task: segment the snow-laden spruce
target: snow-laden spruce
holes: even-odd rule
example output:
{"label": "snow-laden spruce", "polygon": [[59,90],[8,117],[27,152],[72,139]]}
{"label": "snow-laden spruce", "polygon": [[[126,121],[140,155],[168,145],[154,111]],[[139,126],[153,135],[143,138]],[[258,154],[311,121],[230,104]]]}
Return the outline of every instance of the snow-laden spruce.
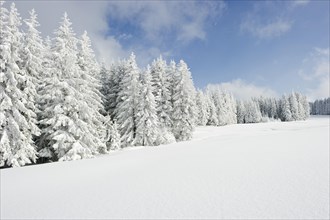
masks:
{"label": "snow-laden spruce", "polygon": [[115,110],[117,107],[118,97],[120,89],[121,80],[125,74],[126,66],[126,60],[122,60],[112,64],[109,71],[103,63],[101,71],[102,83],[102,89],[101,91],[103,95],[104,99],[104,107],[106,112],[110,115],[111,119],[115,119],[117,117],[115,116],[116,112]]}
{"label": "snow-laden spruce", "polygon": [[177,141],[182,141],[191,139],[195,127],[196,107],[196,100],[195,102],[196,92],[193,83],[192,79],[191,74],[187,65],[182,59],[177,65],[177,69],[174,76],[174,80],[173,109],[173,133]]}
{"label": "snow-laden spruce", "polygon": [[81,38],[79,42],[79,52],[77,55],[78,60],[78,64],[80,68],[80,73],[81,79],[76,83],[79,83],[78,87],[83,99],[87,104],[86,109],[82,112],[81,116],[84,121],[89,127],[89,134],[85,135],[90,137],[84,141],[91,146],[92,148],[96,148],[98,152],[106,153],[106,141],[107,143],[105,125],[106,121],[105,117],[100,113],[104,111],[102,101],[102,95],[100,91],[101,87],[100,76],[100,69],[98,64],[95,58],[94,52],[91,48],[91,43],[86,31],[85,31]]}
{"label": "snow-laden spruce", "polygon": [[121,141],[122,147],[132,146],[136,135],[136,127],[137,109],[139,86],[139,77],[140,71],[136,63],[135,55],[132,53],[128,60],[125,62],[125,66],[122,80],[120,81],[116,107],[115,112],[115,119],[118,124],[118,129],[121,137]]}
{"label": "snow-laden spruce", "polygon": [[138,98],[136,120],[136,137],[134,141],[135,145],[148,146],[152,146],[160,144],[159,141],[159,137],[161,134],[159,128],[159,120],[157,116],[155,97],[154,98],[153,91],[154,89],[152,85],[151,78],[150,67],[148,66],[144,74],[142,74],[142,82],[139,86],[140,90]]}
{"label": "snow-laden spruce", "polygon": [[196,125],[201,126],[206,126],[206,125],[208,121],[209,114],[208,109],[208,105],[207,98],[203,92],[202,90],[198,90],[196,94],[196,108],[197,114],[196,121]]}
{"label": "snow-laden spruce", "polygon": [[33,83],[27,73],[21,68],[22,60],[20,56],[22,52],[22,34],[19,29],[21,22],[20,18],[14,3],[11,4],[10,11],[3,7],[4,2],[0,2],[0,21],[1,25],[0,32],[0,116],[0,166],[22,166],[36,161],[37,154],[33,140],[33,136],[40,134],[35,122],[36,115],[34,111],[34,100],[30,93],[33,89]]}
{"label": "snow-laden spruce", "polygon": [[152,77],[152,85],[154,88],[153,93],[155,98],[156,104],[157,113],[160,123],[160,125],[164,128],[171,128],[172,124],[171,116],[172,110],[171,100],[170,87],[170,83],[171,83],[169,74],[172,74],[167,69],[166,61],[161,58],[163,57],[159,57],[159,58],[153,61],[151,66],[150,69]]}
{"label": "snow-laden spruce", "polygon": [[99,108],[99,106],[94,106],[95,110],[92,109],[92,104],[90,100],[93,96],[83,91],[84,89],[88,89],[93,92],[87,83],[89,77],[82,71],[82,67],[78,65],[78,57],[77,40],[71,27],[71,23],[66,13],[65,13],[59,28],[55,31],[56,36],[52,50],[52,56],[56,70],[52,74],[45,77],[45,85],[41,93],[44,105],[40,123],[42,127],[42,137],[40,141],[41,152],[46,157],[48,152],[52,160],[73,160],[93,157],[105,143],[99,139],[98,132],[95,128],[95,121],[98,116],[93,115]]}

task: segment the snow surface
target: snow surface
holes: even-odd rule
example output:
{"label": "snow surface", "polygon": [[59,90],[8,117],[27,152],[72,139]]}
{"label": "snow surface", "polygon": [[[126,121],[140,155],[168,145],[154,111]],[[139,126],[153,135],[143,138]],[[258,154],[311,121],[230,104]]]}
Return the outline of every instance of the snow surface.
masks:
{"label": "snow surface", "polygon": [[31,219],[50,218],[54,219],[119,218],[234,218],[255,219],[259,218],[308,219],[329,219],[329,117],[313,117],[306,121],[232,125],[221,127],[198,127],[192,141],[176,143],[157,147],[135,147],[93,159],[69,162],[62,162],[18,168],[1,169],[1,219]]}

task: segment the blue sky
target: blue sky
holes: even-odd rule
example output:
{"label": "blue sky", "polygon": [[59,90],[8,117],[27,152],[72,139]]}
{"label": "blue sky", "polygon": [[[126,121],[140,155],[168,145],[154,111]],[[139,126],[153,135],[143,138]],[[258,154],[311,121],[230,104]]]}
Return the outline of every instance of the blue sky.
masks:
{"label": "blue sky", "polygon": [[93,41],[93,45],[100,60],[104,60],[108,63],[127,56],[134,50],[139,63],[142,67],[161,54],[166,59],[185,60],[190,67],[196,87],[203,88],[209,83],[216,84],[222,83],[223,87],[241,97],[246,96],[247,92],[252,95],[280,95],[294,90],[304,92],[311,99],[329,96],[329,1],[168,1],[108,1],[60,1],[56,2],[38,1],[20,1],[16,3],[22,17],[27,16],[27,11],[34,7],[39,15],[39,20],[43,34],[49,35],[57,26],[63,12],[67,11],[72,21],[75,30],[79,36],[86,28]]}

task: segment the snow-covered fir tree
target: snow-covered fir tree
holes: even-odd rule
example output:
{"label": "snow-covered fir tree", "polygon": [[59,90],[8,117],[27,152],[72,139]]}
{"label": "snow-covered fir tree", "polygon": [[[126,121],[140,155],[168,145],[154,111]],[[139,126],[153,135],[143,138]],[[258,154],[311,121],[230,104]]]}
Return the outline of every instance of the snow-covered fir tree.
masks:
{"label": "snow-covered fir tree", "polygon": [[118,129],[118,127],[116,121],[113,122],[110,118],[110,116],[106,116],[106,121],[105,125],[107,132],[107,136],[106,140],[108,140],[106,144],[107,145],[107,149],[108,153],[110,151],[119,150],[121,147],[120,135]]}
{"label": "snow-covered fir tree", "polygon": [[196,94],[196,106],[197,114],[196,121],[196,125],[201,126],[206,126],[206,125],[208,121],[208,105],[205,94],[200,90],[198,90]]}
{"label": "snow-covered fir tree", "polygon": [[80,39],[79,43],[78,64],[80,68],[80,80],[78,81],[79,85],[79,90],[82,95],[83,99],[86,103],[85,114],[82,114],[81,117],[85,123],[87,123],[89,127],[90,134],[89,140],[86,140],[86,143],[91,142],[89,146],[96,149],[100,152],[106,152],[106,144],[107,140],[105,139],[106,135],[104,124],[105,123],[105,119],[101,112],[104,112],[104,109],[102,101],[102,95],[100,92],[101,87],[100,76],[100,69],[98,64],[95,58],[94,52],[91,48],[91,42],[88,36],[86,30]]}
{"label": "snow-covered fir tree", "polygon": [[244,103],[245,114],[244,115],[244,122],[247,123],[257,123],[261,122],[262,117],[258,104],[253,100],[249,100]]}
{"label": "snow-covered fir tree", "polygon": [[241,124],[245,123],[245,112],[246,112],[244,104],[242,101],[237,101],[237,123]]}
{"label": "snow-covered fir tree", "polygon": [[208,113],[208,118],[207,125],[216,126],[219,124],[218,119],[216,108],[214,102],[214,98],[213,100],[212,95],[209,90],[208,92],[207,90],[206,94],[206,98],[208,109],[207,107]]}
{"label": "snow-covered fir tree", "polygon": [[115,119],[118,124],[118,129],[120,133],[121,139],[121,143],[122,147],[125,147],[133,145],[136,134],[136,126],[137,108],[139,88],[139,69],[136,63],[135,55],[132,53],[129,59],[125,62],[125,66],[122,80],[120,81],[116,107],[115,112]]}
{"label": "snow-covered fir tree", "polygon": [[103,94],[105,98],[105,109],[106,111],[111,117],[113,120],[116,116],[115,115],[116,111],[115,110],[117,106],[118,96],[120,91],[120,87],[121,81],[124,75],[125,75],[126,67],[126,60],[122,60],[124,61],[119,61],[111,65],[110,70],[103,69],[102,72],[106,74],[104,78],[103,85]]}
{"label": "snow-covered fir tree", "polygon": [[168,74],[171,74],[168,70],[166,63],[166,61],[162,59],[161,55],[159,58],[153,61],[151,66],[150,69],[152,77],[152,85],[154,89],[153,93],[156,101],[156,105],[157,113],[160,123],[160,125],[164,128],[171,128],[172,126],[171,114],[172,112],[171,94],[170,87],[171,87],[170,82],[171,84],[170,75]]}
{"label": "snow-covered fir tree", "polygon": [[177,66],[177,70],[174,79],[174,90],[173,101],[174,99],[173,108],[173,132],[175,137],[177,141],[183,141],[191,139],[195,126],[196,106],[195,97],[195,90],[189,69],[186,63],[182,59]]}
{"label": "snow-covered fir tree", "polygon": [[51,152],[51,159],[60,160],[73,160],[92,157],[97,154],[100,142],[94,127],[90,122],[95,119],[90,105],[86,99],[86,92],[82,93],[82,89],[87,89],[85,75],[78,63],[78,57],[77,40],[71,27],[71,23],[66,13],[65,13],[59,28],[55,32],[56,36],[52,50],[52,54],[56,71],[45,79],[45,86],[41,92],[42,101],[45,105],[41,114],[42,136],[40,142],[41,146],[41,152]]}
{"label": "snow-covered fir tree", "polygon": [[298,120],[300,119],[299,114],[298,107],[298,103],[296,95],[293,92],[289,95],[288,100],[290,105],[290,109],[292,118],[292,120]]}
{"label": "snow-covered fir tree", "polygon": [[152,85],[151,78],[150,67],[148,66],[146,71],[142,76],[142,84],[140,84],[140,91],[138,96],[136,120],[136,132],[135,145],[148,146],[158,145],[157,141],[159,138],[160,133],[159,128],[159,121],[157,115],[155,98],[153,94],[154,89]]}
{"label": "snow-covered fir tree", "polygon": [[11,4],[10,11],[3,7],[4,2],[0,2],[0,21],[1,25],[0,32],[0,114],[0,166],[22,166],[36,161],[37,154],[33,140],[33,136],[38,134],[38,129],[34,122],[35,114],[32,110],[33,100],[29,100],[30,85],[29,78],[24,70],[19,67],[22,62],[20,57],[21,51],[22,34],[19,29],[21,22],[20,18],[14,3]]}
{"label": "snow-covered fir tree", "polygon": [[207,94],[209,95],[211,100],[213,101],[215,108],[215,114],[217,118],[216,122],[218,122],[214,125],[220,126],[237,123],[236,110],[236,102],[232,95],[226,92],[222,91],[220,87],[215,85],[208,85],[206,91],[207,89]]}
{"label": "snow-covered fir tree", "polygon": [[284,94],[281,100],[280,111],[280,117],[281,121],[292,121],[293,119],[291,111],[290,103],[289,98],[285,95]]}

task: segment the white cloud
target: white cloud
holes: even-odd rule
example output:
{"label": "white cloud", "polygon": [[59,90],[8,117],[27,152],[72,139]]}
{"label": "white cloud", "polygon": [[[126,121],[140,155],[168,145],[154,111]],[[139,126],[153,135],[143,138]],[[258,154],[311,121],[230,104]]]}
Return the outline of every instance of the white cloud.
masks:
{"label": "white cloud", "polygon": [[237,79],[230,82],[226,82],[216,85],[207,85],[212,87],[213,86],[220,87],[222,90],[227,91],[233,94],[235,98],[242,100],[246,100],[255,97],[263,96],[264,97],[278,97],[278,94],[273,90],[267,87],[257,86],[251,83],[248,83],[240,79]]}
{"label": "white cloud", "polygon": [[282,36],[291,30],[294,23],[292,17],[293,10],[299,6],[307,5],[308,1],[298,0],[296,1],[258,1],[254,3],[252,10],[248,11],[243,18],[241,22],[240,28],[242,32],[248,33],[257,38],[262,39],[270,39]]}
{"label": "white cloud", "polygon": [[[226,6],[224,2],[197,2],[189,1],[185,2],[181,1],[108,1],[79,1],[75,0],[71,1],[14,1],[23,18],[28,18],[28,11],[34,8],[38,14],[40,25],[40,30],[44,36],[53,35],[53,31],[58,27],[62,16],[65,11],[68,13],[69,17],[73,24],[73,28],[79,37],[86,29],[91,38],[94,50],[97,56],[100,61],[105,60],[108,64],[120,58],[125,58],[133,51],[136,53],[138,62],[143,65],[150,61],[161,54],[165,57],[172,54],[170,50],[162,50],[160,45],[162,45],[164,36],[173,35],[175,39],[183,43],[188,43],[193,40],[198,39],[203,39],[206,37],[205,26],[209,19],[219,15]],[[134,25],[138,25],[145,34],[146,38],[151,42],[148,46],[134,45],[127,45],[123,43],[133,37],[130,33],[124,33],[120,34],[116,37],[111,32],[111,28],[108,23],[109,18],[123,20],[130,22]],[[9,1],[6,4],[8,7],[11,2]]]}
{"label": "white cloud", "polygon": [[[78,38],[86,29],[91,39],[94,49],[99,60],[105,60],[109,62],[125,56],[130,53],[125,51],[119,41],[112,36],[105,36],[109,31],[109,27],[107,23],[106,16],[108,5],[107,1],[99,1],[96,3],[92,1],[17,1],[15,3],[22,17],[25,18],[29,17],[28,12],[33,8],[35,9],[38,15],[38,20],[41,25],[39,29],[44,37],[48,35],[53,36],[53,31],[58,28],[60,22],[64,12],[67,12],[73,28]],[[12,2],[7,2],[7,6]]]}
{"label": "white cloud", "polygon": [[292,1],[291,4],[291,5],[293,8],[303,6],[307,6],[305,5],[309,4],[310,0],[294,0],[296,1]]}
{"label": "white cloud", "polygon": [[312,85],[307,89],[307,93],[308,99],[312,101],[316,99],[325,98],[330,96],[330,72],[329,68],[330,64],[329,57],[329,48],[314,48],[313,52],[309,56],[303,60],[303,64],[302,68],[298,71],[298,75],[303,79],[308,81]]}
{"label": "white cloud", "polygon": [[271,38],[278,37],[284,34],[290,30],[292,26],[292,22],[290,21],[285,21],[281,19],[278,19],[274,21],[264,24],[260,23],[257,21],[250,19],[245,20],[241,25],[241,30],[246,31],[257,37],[261,39]]}
{"label": "white cloud", "polygon": [[206,35],[205,26],[209,19],[221,14],[226,7],[225,3],[221,1],[219,2],[207,2],[183,1],[133,1],[135,2],[127,1],[110,1],[109,16],[119,20],[129,22],[131,24],[140,28],[146,33],[146,37],[156,43],[161,43],[163,39],[164,34],[168,35],[170,33],[175,35],[175,39],[184,42],[189,42],[196,39],[204,39]]}

